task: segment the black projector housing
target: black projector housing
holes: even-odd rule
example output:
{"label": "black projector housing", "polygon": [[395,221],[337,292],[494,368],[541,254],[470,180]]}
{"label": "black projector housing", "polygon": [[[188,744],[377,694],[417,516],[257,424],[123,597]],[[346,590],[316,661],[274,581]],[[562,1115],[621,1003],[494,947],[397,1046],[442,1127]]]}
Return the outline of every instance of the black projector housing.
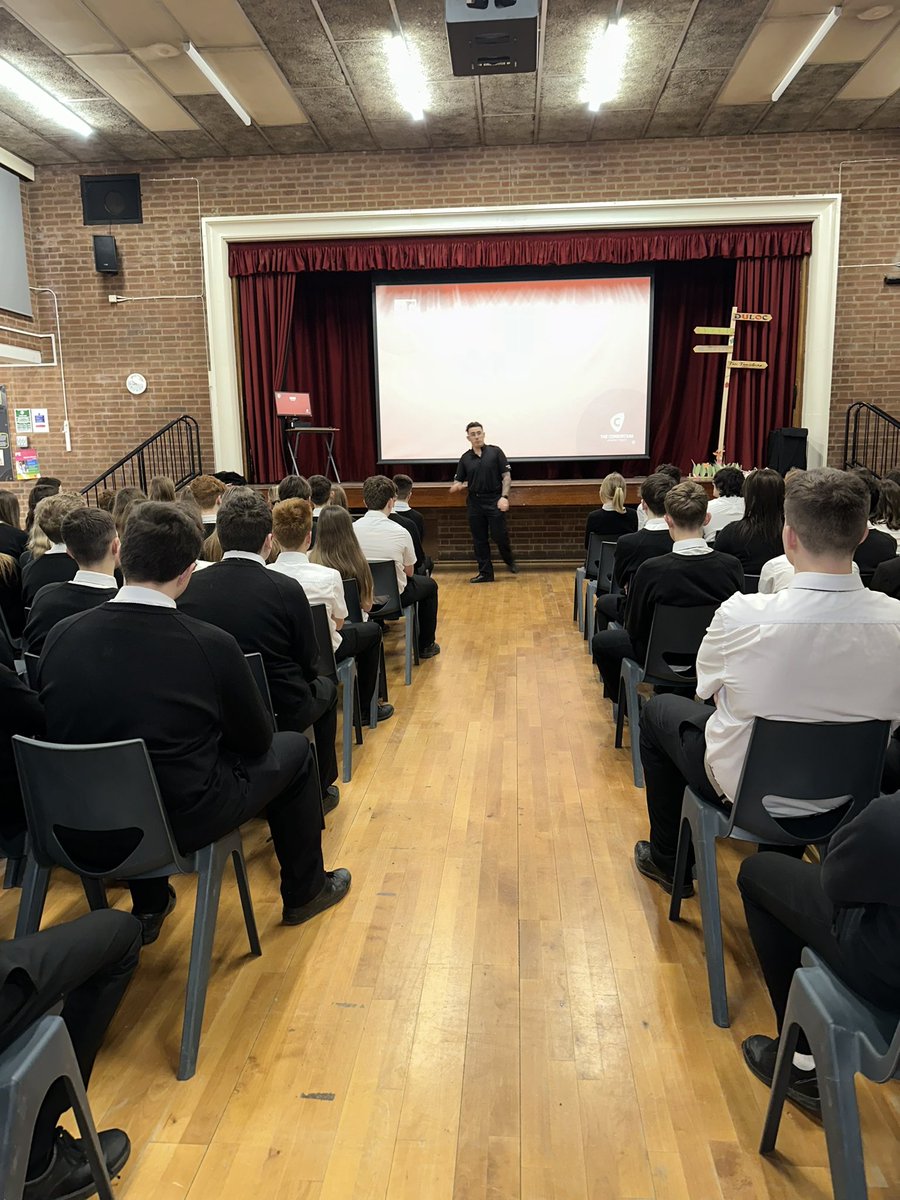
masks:
{"label": "black projector housing", "polygon": [[445,13],[453,74],[457,76],[490,75],[534,72],[536,68],[540,0],[481,0],[475,0],[477,7],[471,5],[465,0],[445,0]]}

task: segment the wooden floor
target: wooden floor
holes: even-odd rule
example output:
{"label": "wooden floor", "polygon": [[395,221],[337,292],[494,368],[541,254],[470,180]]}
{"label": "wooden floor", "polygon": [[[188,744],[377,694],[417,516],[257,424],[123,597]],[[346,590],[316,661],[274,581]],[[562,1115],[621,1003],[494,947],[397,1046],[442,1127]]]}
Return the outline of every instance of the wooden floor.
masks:
{"label": "wooden floor", "polygon": [[[248,958],[234,889],[224,889],[197,1076],[185,1084],[175,1079],[192,909],[191,882],[178,880],[179,904],[159,942],[148,949],[97,1063],[91,1094],[97,1124],[125,1127],[135,1148],[117,1189],[128,1200],[712,1200],[832,1197],[821,1127],[788,1105],[777,1157],[766,1162],[755,1152],[767,1093],[741,1064],[740,1040],[774,1026],[733,887],[741,850],[719,850],[733,1029],[711,1025],[695,901],[685,902],[682,925],[668,923],[666,897],[633,869],[632,844],[647,833],[644,796],[631,785],[628,752],[614,750],[609,712],[571,616],[572,571],[534,569],[485,587],[468,587],[467,572],[440,571],[440,657],[418,668],[411,689],[402,687],[402,635],[391,634],[388,658],[396,717],[367,736],[325,836],[326,866],[344,865],[354,873],[351,894],[341,905],[299,930],[281,927],[274,858],[261,822],[245,831],[264,956]],[[860,1088],[872,1196],[900,1196],[900,1111],[896,1089]],[[47,920],[57,921],[82,911],[80,891],[62,876],[52,884]],[[17,892],[0,896],[0,936],[11,936]]]}

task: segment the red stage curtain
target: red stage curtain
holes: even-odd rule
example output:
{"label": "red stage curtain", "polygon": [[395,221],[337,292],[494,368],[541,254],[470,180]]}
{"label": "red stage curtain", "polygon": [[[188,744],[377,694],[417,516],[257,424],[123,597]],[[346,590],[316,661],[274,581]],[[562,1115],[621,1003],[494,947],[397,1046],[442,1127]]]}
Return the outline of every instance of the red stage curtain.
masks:
{"label": "red stage curtain", "polygon": [[584,263],[623,264],[715,258],[765,258],[807,255],[811,249],[811,227],[807,224],[794,225],[565,232],[464,236],[460,235],[239,244],[229,246],[229,271],[232,276],[319,271],[377,271],[565,265]]}
{"label": "red stage curtain", "polygon": [[799,317],[802,301],[803,260],[798,257],[739,260],[736,265],[735,301],[740,311],[770,313],[774,317],[770,323],[738,322],[735,343],[735,357],[744,360],[767,361],[766,370],[739,369],[732,372],[725,441],[726,460],[738,462],[745,468],[765,465],[769,430],[790,425],[795,401]]}
{"label": "red stage curtain", "polygon": [[239,315],[245,422],[250,474],[252,479],[259,481],[278,480],[285,475],[279,423],[274,414],[274,391],[282,389],[294,321],[294,305],[297,276],[293,274],[242,276],[238,281]]}

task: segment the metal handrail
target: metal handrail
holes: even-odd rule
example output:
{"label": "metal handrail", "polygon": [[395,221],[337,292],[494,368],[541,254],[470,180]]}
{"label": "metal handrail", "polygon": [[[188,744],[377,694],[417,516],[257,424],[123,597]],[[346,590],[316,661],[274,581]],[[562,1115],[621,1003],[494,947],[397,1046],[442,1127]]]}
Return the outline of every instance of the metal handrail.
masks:
{"label": "metal handrail", "polygon": [[900,420],[875,405],[859,401],[849,406],[845,417],[844,454],[844,468],[867,467],[879,476],[900,463]]}
{"label": "metal handrail", "polygon": [[176,488],[180,488],[203,472],[198,423],[193,417],[185,414],[174,419],[157,431],[81,490],[81,494],[87,497],[89,503],[97,504],[100,491],[106,489],[114,490],[128,486],[139,487],[146,492],[149,481],[156,475],[166,475],[173,479]]}

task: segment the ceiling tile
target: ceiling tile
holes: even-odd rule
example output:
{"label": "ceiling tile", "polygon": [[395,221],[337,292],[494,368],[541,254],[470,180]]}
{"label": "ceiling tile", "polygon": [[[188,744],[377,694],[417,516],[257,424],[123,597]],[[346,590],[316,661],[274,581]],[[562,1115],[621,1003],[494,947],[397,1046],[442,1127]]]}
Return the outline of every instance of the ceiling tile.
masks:
{"label": "ceiling tile", "polygon": [[0,112],[0,144],[14,153],[37,165],[73,161],[72,156],[35,132],[11,117]]}
{"label": "ceiling tile", "polygon": [[580,11],[558,12],[555,3],[549,11],[545,34],[543,53],[543,69],[546,73],[567,75],[583,73],[591,45],[596,34],[604,29],[609,7],[601,4],[594,6],[579,6]]}
{"label": "ceiling tile", "polygon": [[269,49],[291,86],[295,88],[307,86],[316,87],[343,86],[345,79],[322,27],[312,8],[299,0],[288,5],[282,0],[241,0],[246,14]]}
{"label": "ceiling tile", "polygon": [[403,33],[417,50],[427,77],[431,79],[453,79],[443,5],[422,6],[421,0],[395,0]]}
{"label": "ceiling tile", "polygon": [[198,124],[208,131],[226,150],[231,155],[238,157],[245,155],[266,154],[272,152],[258,128],[245,126],[223,98],[217,94],[212,96],[180,97],[181,102]]}
{"label": "ceiling tile", "polygon": [[828,14],[833,6],[833,0],[772,0],[768,16],[773,17],[812,16],[823,16]]}
{"label": "ceiling tile", "polygon": [[536,77],[533,73],[520,75],[504,75],[481,78],[482,107],[485,115],[518,114],[534,114]]}
{"label": "ceiling tile", "polygon": [[772,104],[758,127],[757,132],[791,132],[805,129],[811,120],[832,100],[855,70],[854,65],[817,65],[807,64],[802,69],[778,102]]}
{"label": "ceiling tile", "polygon": [[889,35],[892,29],[900,25],[900,7],[891,15],[879,21],[861,21],[854,14],[845,12],[810,58],[813,63],[861,62],[867,59]]}
{"label": "ceiling tile", "polygon": [[595,116],[591,137],[593,141],[633,139],[639,138],[651,114],[651,109],[633,110],[615,109],[605,105]]}
{"label": "ceiling tile", "polygon": [[338,42],[382,37],[396,32],[390,9],[389,0],[320,0],[320,7],[334,39]]}
{"label": "ceiling tile", "polygon": [[430,103],[427,114],[430,123],[437,117],[462,117],[468,119],[475,119],[475,92],[473,79],[461,78],[448,80],[429,80]]}
{"label": "ceiling tile", "polygon": [[682,27],[651,22],[642,16],[633,20],[629,18],[629,47],[620,92],[613,103],[624,108],[633,109],[652,107],[664,83]]}
{"label": "ceiling tile", "polygon": [[21,71],[62,101],[102,96],[102,92],[33,34],[17,21],[12,14],[0,7],[0,45],[3,49],[3,56]]}
{"label": "ceiling tile", "polygon": [[387,57],[383,41],[379,39],[342,43],[339,48],[353,84],[367,117],[379,120],[402,120],[406,111],[397,96],[389,70]]}
{"label": "ceiling tile", "polygon": [[865,128],[879,128],[900,129],[900,90],[881,106],[865,124]]}
{"label": "ceiling tile", "polygon": [[429,114],[428,121],[429,136],[434,147],[468,147],[480,145],[480,136],[477,120],[473,109],[471,116],[446,116]]}
{"label": "ceiling tile", "polygon": [[195,124],[179,104],[128,54],[72,56],[72,62],[81,69],[148,129],[159,132],[169,130],[194,128]]}
{"label": "ceiling tile", "polygon": [[582,110],[567,113],[546,111],[542,109],[537,140],[541,143],[576,142],[584,142],[589,139],[594,116],[583,105]]}
{"label": "ceiling tile", "polygon": [[710,111],[702,127],[703,136],[738,135],[750,133],[768,106],[764,103],[727,106],[716,105]]}
{"label": "ceiling tile", "polygon": [[626,0],[624,15],[630,20],[637,17],[653,23],[666,25],[679,24],[683,25],[688,18],[693,7],[693,0],[665,0],[665,4],[657,0]]}
{"label": "ceiling tile", "polygon": [[690,112],[682,109],[664,110],[657,109],[649,125],[646,136],[652,138],[694,137],[699,135],[704,114],[702,111]]}
{"label": "ceiling tile", "polygon": [[106,134],[106,140],[114,147],[118,154],[135,162],[151,162],[155,160],[171,159],[177,157],[174,151],[152,134],[145,131],[138,133],[124,133]]}
{"label": "ceiling tile", "polygon": [[897,29],[884,44],[854,75],[840,93],[841,100],[885,99],[900,87],[900,29]]}
{"label": "ceiling tile", "polygon": [[728,73],[724,70],[680,69],[676,68],[670,75],[658,103],[658,111],[683,112],[681,113],[695,112],[702,117],[716,96]]}
{"label": "ceiling tile", "polygon": [[64,54],[112,52],[122,48],[114,37],[85,9],[71,0],[4,0],[6,7],[49,43]]}
{"label": "ceiling tile", "polygon": [[339,87],[306,87],[296,89],[302,106],[330,149],[357,150],[374,149],[375,145],[368,130],[351,91],[346,85]]}
{"label": "ceiling tile", "polygon": [[311,125],[307,123],[302,125],[272,126],[265,126],[265,136],[276,152],[280,154],[308,153],[324,150],[324,145]]}
{"label": "ceiling tile", "polygon": [[179,49],[185,39],[184,30],[164,6],[161,0],[85,0],[80,1],[117,37],[123,46],[132,49],[145,48],[155,45],[166,45]]}
{"label": "ceiling tile", "polygon": [[171,56],[164,47],[168,44],[161,43],[136,49],[133,54],[164,88],[174,95],[188,95],[213,94],[216,90],[214,86],[181,49]]}
{"label": "ceiling tile", "polygon": [[168,131],[160,135],[162,140],[173,150],[178,157],[186,159],[197,159],[209,157],[224,157],[227,152],[204,130],[197,129],[188,131]]}
{"label": "ceiling tile", "polygon": [[574,109],[587,107],[580,99],[580,94],[583,84],[583,79],[579,76],[572,76],[566,77],[558,76],[545,76],[542,80],[542,89],[540,101],[542,115],[554,111],[570,112]]}
{"label": "ceiling tile", "polygon": [[719,98],[719,104],[734,105],[768,102],[775,88],[795,61],[815,31],[818,22],[814,19],[795,18],[776,21],[765,21],[747,47],[745,53],[725,85]]}
{"label": "ceiling tile", "polygon": [[838,130],[851,130],[860,128],[868,118],[874,114],[882,104],[882,100],[836,100],[829,105],[809,125],[809,129]]}
{"label": "ceiling tile", "polygon": [[529,144],[532,140],[534,121],[530,113],[484,116],[485,143],[489,145]]}
{"label": "ceiling tile", "polygon": [[687,67],[730,70],[737,56],[766,8],[768,0],[701,0],[676,60],[676,68]]}
{"label": "ceiling tile", "polygon": [[162,0],[166,8],[184,30],[187,38],[200,48],[216,47],[214,48],[249,46],[257,44],[258,40],[256,33],[237,0]]}
{"label": "ceiling tile", "polygon": [[428,130],[425,121],[392,122],[388,121],[372,120],[370,126],[374,137],[378,145],[383,149],[425,148],[429,145]]}
{"label": "ceiling tile", "polygon": [[207,51],[204,56],[256,123],[263,126],[302,124],[307,120],[294,95],[263,48],[241,50]]}

